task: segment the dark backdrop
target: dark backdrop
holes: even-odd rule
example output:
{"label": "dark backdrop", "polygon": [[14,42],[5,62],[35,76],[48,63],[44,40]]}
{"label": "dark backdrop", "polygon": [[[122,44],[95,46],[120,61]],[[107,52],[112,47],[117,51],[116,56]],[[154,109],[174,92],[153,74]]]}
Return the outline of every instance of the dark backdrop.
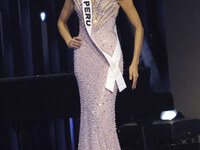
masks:
{"label": "dark backdrop", "polygon": [[200,66],[199,68],[200,60],[200,28],[199,30],[200,24],[200,0],[165,0],[164,2],[165,18],[167,38],[169,69],[170,79],[171,91],[174,97],[175,107],[189,117],[195,117],[200,118],[200,84]]}

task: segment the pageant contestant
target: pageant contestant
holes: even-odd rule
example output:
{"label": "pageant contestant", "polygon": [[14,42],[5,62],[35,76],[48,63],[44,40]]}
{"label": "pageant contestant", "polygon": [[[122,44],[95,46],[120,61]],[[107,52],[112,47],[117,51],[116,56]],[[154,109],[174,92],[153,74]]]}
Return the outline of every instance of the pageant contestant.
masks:
{"label": "pageant contestant", "polygon": [[[132,0],[122,0],[118,1],[114,0],[66,0],[60,15],[58,22],[58,29],[69,48],[74,48],[74,72],[77,79],[79,90],[81,107],[79,139],[78,146],[78,150],[121,150],[117,135],[115,119],[115,103],[117,91],[121,92],[126,88],[126,84],[122,75],[123,71],[123,57],[116,29],[116,25],[115,23],[120,5],[128,17],[132,25],[135,29],[134,53],[132,61],[129,67],[129,79],[133,80],[132,89],[136,88],[136,86],[138,75],[138,67],[142,44],[143,36],[143,27],[140,19]],[[74,9],[79,17],[79,35],[75,37],[71,37],[67,22]]]}

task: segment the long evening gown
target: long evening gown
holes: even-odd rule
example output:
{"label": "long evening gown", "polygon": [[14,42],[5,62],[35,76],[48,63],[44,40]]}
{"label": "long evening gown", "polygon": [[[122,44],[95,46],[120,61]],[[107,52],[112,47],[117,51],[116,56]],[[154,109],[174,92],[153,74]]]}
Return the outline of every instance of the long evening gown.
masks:
{"label": "long evening gown", "polygon": [[[81,107],[80,122],[79,140],[78,145],[78,150],[121,150],[118,138],[116,129],[115,110],[115,104],[116,96],[118,88],[116,82],[114,86],[114,91],[112,92],[106,89],[105,86],[109,65],[104,56],[91,41],[84,25],[84,20],[83,16],[81,0],[73,0],[75,10],[78,16],[79,20],[79,36],[82,37],[82,44],[80,48],[74,49],[74,72],[77,79],[79,90]],[[115,0],[96,0],[92,6],[93,16],[92,31],[91,35],[95,41],[96,44],[104,51],[111,56],[113,55],[118,36],[114,31],[115,27],[115,23],[118,12],[120,6],[118,4]],[[121,55],[119,65],[120,71],[123,72],[123,56],[121,50]]]}

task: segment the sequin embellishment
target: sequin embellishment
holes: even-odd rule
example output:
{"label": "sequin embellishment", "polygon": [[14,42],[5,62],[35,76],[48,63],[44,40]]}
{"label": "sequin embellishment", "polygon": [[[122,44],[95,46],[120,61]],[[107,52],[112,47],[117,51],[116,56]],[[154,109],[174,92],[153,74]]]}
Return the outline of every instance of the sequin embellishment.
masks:
{"label": "sequin embellishment", "polygon": [[[84,25],[82,9],[81,0],[73,0],[75,9],[79,19],[79,36],[81,36],[83,40],[80,48],[74,50],[74,72],[77,79],[79,90],[81,107],[80,122],[80,126],[78,146],[78,150],[121,150],[119,142],[117,135],[115,119],[115,103],[117,91],[118,89],[116,83],[115,84],[113,92],[108,91],[105,87],[107,73],[109,65],[101,52],[93,45],[88,36],[86,29]],[[102,49],[108,54],[112,56],[114,52],[114,49],[116,44],[117,36],[114,31],[116,16],[117,18],[119,6],[115,0],[95,0],[93,10],[93,18],[92,35],[93,39],[97,42],[98,46]],[[119,66],[122,73],[123,71],[123,55],[121,55]]]}

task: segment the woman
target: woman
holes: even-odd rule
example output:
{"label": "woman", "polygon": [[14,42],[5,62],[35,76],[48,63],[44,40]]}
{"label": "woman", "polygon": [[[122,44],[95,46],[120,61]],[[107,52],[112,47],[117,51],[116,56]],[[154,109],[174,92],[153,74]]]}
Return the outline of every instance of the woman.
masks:
{"label": "woman", "polygon": [[[123,57],[116,31],[115,22],[120,5],[127,15],[132,25],[135,29],[135,36],[133,58],[131,65],[129,67],[129,79],[133,80],[132,89],[136,88],[136,86],[138,75],[138,67],[142,44],[143,36],[143,28],[141,21],[133,3],[132,0],[123,0],[119,1],[113,0],[66,0],[58,21],[58,29],[69,48],[74,48],[74,72],[77,79],[79,90],[81,106],[80,125],[78,148],[78,150],[120,150],[120,147],[116,132],[115,113],[115,101],[118,88],[121,91],[127,87],[122,76],[123,68]],[[79,19],[79,35],[75,37],[71,37],[67,23],[68,19],[75,9]]]}

